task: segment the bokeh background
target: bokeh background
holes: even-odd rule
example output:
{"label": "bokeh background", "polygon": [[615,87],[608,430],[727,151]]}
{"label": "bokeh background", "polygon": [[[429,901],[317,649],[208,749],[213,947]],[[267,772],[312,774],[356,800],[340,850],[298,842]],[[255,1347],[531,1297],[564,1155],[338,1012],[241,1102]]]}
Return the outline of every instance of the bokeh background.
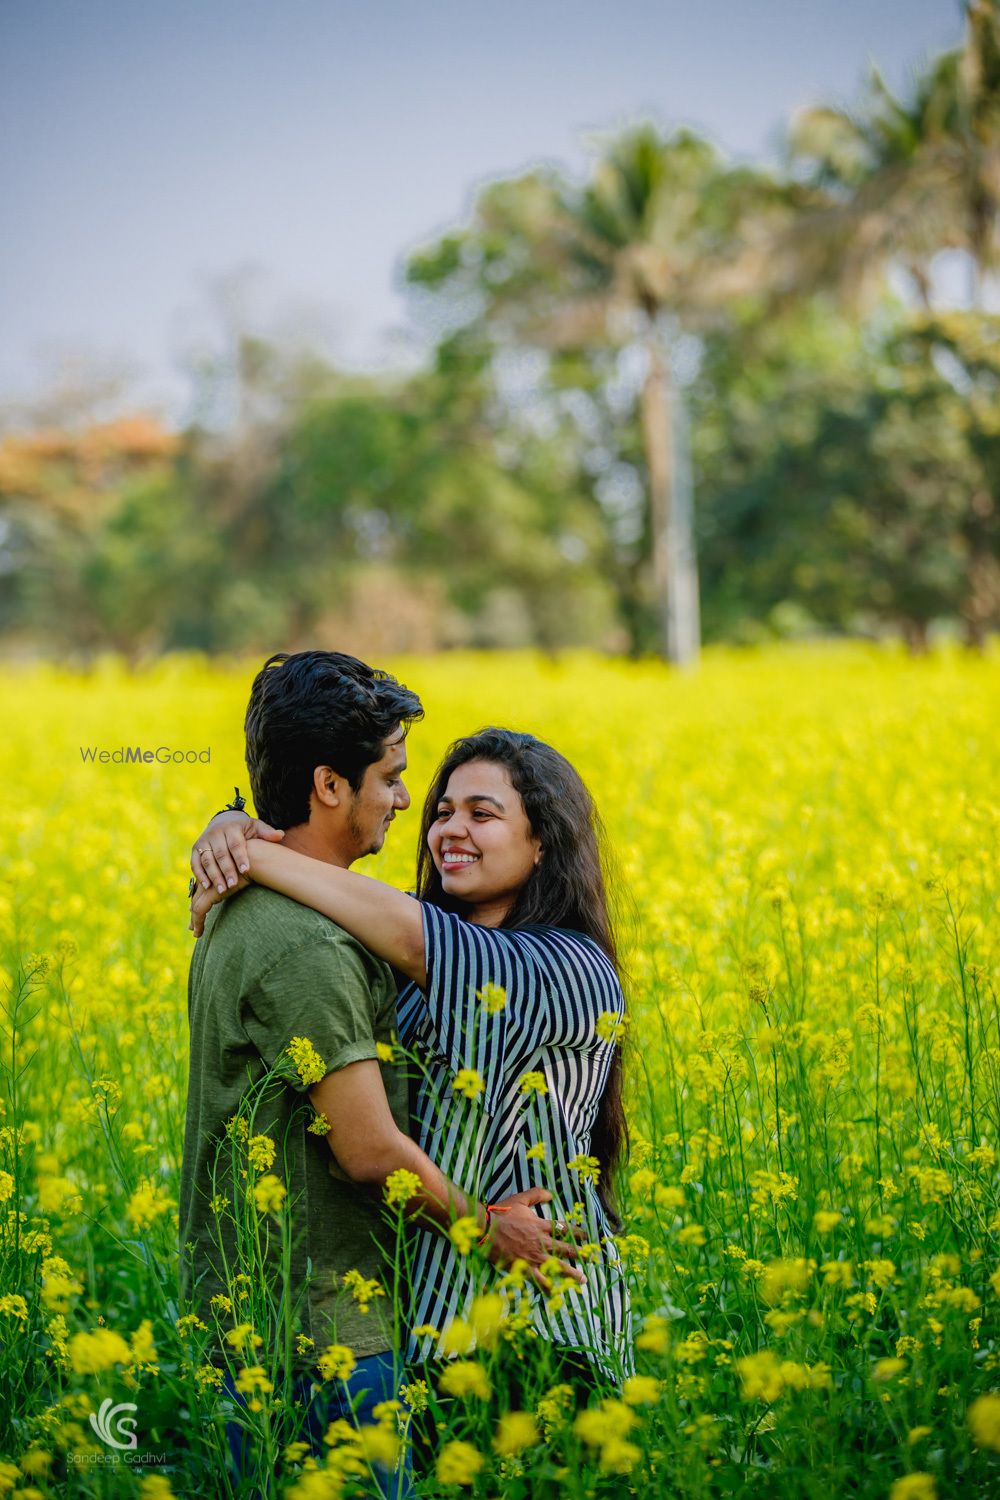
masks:
{"label": "bokeh background", "polygon": [[506,4],[499,15],[461,4],[178,3],[141,9],[122,0],[4,5],[0,21],[0,167],[6,218],[0,291],[0,636],[7,654],[264,650],[321,643],[369,654],[462,647],[588,647],[692,662],[701,643],[839,634],[900,637],[916,652],[941,635],[981,647],[1000,619],[1000,409],[996,263],[1000,152],[1000,46],[994,0],[769,3]]}

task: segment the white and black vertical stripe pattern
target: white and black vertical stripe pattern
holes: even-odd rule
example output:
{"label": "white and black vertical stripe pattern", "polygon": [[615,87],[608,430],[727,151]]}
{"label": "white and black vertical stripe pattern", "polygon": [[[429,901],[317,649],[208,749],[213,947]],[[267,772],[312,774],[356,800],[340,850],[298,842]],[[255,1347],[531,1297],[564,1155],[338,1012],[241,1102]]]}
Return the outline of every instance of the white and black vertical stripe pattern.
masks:
{"label": "white and black vertical stripe pattern", "polygon": [[[613,1044],[599,1038],[597,1024],[600,1015],[624,1016],[624,1000],[615,968],[592,939],[562,929],[537,927],[510,931],[483,928],[425,903],[423,913],[428,978],[425,991],[409,984],[398,997],[399,1041],[422,1059],[416,1122],[417,1140],[438,1167],[464,1189],[489,1202],[534,1186],[550,1189],[554,1200],[541,1211],[562,1219],[580,1202],[588,1238],[602,1247],[600,1257],[584,1265],[587,1287],[567,1293],[562,1308],[551,1314],[537,1295],[533,1323],[538,1335],[590,1359],[616,1380],[634,1370],[628,1291],[608,1220],[593,1183],[570,1170],[567,1162],[590,1153],[591,1136],[613,1054]],[[442,1331],[452,1317],[465,1311],[476,1290],[469,1264],[440,1234],[418,1230],[414,1249],[412,1326],[428,1325]],[[486,1090],[473,1102],[454,1092],[454,1075],[465,1067],[479,1071]],[[506,1008],[491,1016],[476,994],[491,982],[506,990]],[[521,1078],[534,1070],[544,1075],[548,1093],[521,1093]],[[437,1344],[429,1335],[411,1341],[412,1358],[433,1357]],[[542,1142],[545,1160],[528,1160],[528,1148]]]}

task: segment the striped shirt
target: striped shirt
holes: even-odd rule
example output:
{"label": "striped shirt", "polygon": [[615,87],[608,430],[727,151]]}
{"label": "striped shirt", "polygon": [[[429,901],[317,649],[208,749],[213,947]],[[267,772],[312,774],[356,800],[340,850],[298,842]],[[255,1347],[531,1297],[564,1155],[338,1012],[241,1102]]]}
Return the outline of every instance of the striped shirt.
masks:
{"label": "striped shirt", "polygon": [[[599,1252],[583,1264],[587,1286],[567,1291],[561,1307],[552,1311],[535,1291],[531,1320],[538,1334],[564,1349],[585,1355],[616,1381],[634,1370],[629,1297],[612,1231],[588,1169],[591,1137],[613,1056],[613,1044],[598,1034],[600,1016],[623,1017],[624,999],[614,967],[596,943],[581,934],[550,927],[499,930],[478,926],[424,903],[423,918],[427,975],[425,990],[409,983],[398,997],[399,1040],[420,1063],[415,1130],[419,1144],[442,1171],[466,1191],[489,1203],[530,1187],[546,1187],[554,1196],[541,1212],[564,1220],[575,1216]],[[414,1307],[411,1326],[443,1330],[453,1316],[463,1313],[478,1290],[473,1277],[474,1257],[462,1257],[449,1240],[430,1230],[417,1230],[411,1271]],[[436,1354],[436,1340],[430,1333],[411,1338],[411,1358],[426,1359]],[[492,983],[507,995],[502,1009],[488,1006],[477,994]],[[483,1085],[467,1074],[473,1098],[454,1087],[461,1070],[475,1070]]]}

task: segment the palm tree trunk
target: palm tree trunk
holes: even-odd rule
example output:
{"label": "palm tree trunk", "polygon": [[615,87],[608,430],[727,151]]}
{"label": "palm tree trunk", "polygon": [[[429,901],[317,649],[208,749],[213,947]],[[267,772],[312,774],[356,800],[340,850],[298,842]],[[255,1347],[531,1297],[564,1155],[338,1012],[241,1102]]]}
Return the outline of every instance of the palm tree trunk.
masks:
{"label": "palm tree trunk", "polygon": [[669,596],[673,601],[671,612],[672,641],[671,659],[686,667],[696,665],[700,649],[700,601],[694,525],[694,501],[690,451],[690,426],[684,392],[675,387],[673,393],[673,464],[671,545],[669,550],[670,572]]}
{"label": "palm tree trunk", "polygon": [[658,619],[661,654],[675,665],[690,665],[697,659],[700,633],[697,571],[693,537],[690,471],[687,455],[686,427],[672,383],[668,362],[656,327],[652,327],[646,344],[648,363],[641,395],[641,421],[648,478],[653,587]]}

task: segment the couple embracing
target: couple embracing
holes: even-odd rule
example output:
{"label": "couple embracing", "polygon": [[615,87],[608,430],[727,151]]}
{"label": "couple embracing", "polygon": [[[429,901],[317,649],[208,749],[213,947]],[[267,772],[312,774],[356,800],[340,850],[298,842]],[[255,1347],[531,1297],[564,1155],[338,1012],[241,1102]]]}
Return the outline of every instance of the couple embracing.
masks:
{"label": "couple embracing", "polygon": [[[182,1292],[194,1312],[228,1318],[244,1341],[254,1337],[240,1311],[260,1292],[243,1263],[246,1219],[226,1207],[252,1182],[288,1195],[291,1234],[275,1247],[296,1307],[299,1396],[317,1438],[338,1416],[370,1424],[375,1407],[398,1396],[404,1356],[407,1382],[440,1376],[443,1332],[508,1267],[506,1304],[577,1399],[632,1372],[628,1294],[613,1237],[620,1225],[611,1188],[626,1145],[619,1037],[625,1014],[591,797],[573,767],[551,747],[527,734],[489,728],[455,742],[435,775],[423,810],[415,896],[350,870],[356,860],[381,848],[392,820],[411,802],[403,781],[407,731],[423,714],[419,699],[393,677],[337,652],[312,651],[271,657],[254,681],[246,717],[246,755],[257,820],[236,809],[215,816],[192,849],[194,953],[189,981],[190,1073],[180,1205]],[[345,1378],[316,1386],[304,1371],[331,1345],[346,1352]],[[406,1277],[400,1285],[398,1233],[384,1207],[398,1183],[406,1184]],[[258,1169],[276,1164],[282,1175],[242,1171],[231,1145],[243,1111],[242,1148]],[[240,1428],[230,1424],[230,1446],[238,1473],[246,1463]],[[254,1390],[225,1376],[228,1394],[242,1404]],[[405,1349],[391,1312],[399,1301],[406,1319]]]}

